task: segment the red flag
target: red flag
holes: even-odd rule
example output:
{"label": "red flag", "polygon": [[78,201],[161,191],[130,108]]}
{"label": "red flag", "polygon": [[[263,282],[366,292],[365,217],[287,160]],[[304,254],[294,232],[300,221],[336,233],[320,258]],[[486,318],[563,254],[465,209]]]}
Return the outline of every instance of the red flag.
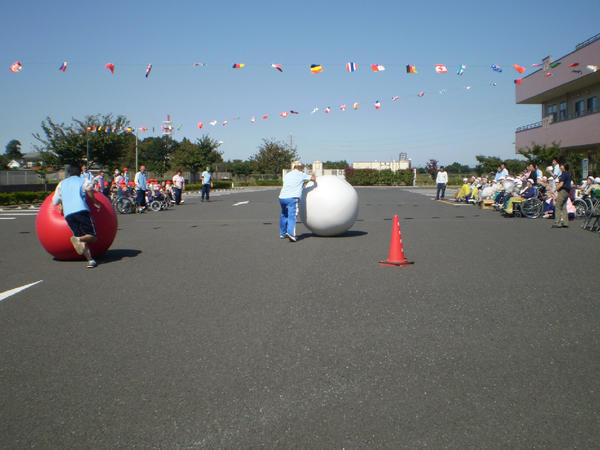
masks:
{"label": "red flag", "polygon": [[105,66],[107,69],[111,71],[111,74],[114,74],[114,71],[115,67],[113,63],[107,63]]}
{"label": "red flag", "polygon": [[515,64],[514,63],[513,68],[521,74],[525,72],[526,70],[526,68],[517,64]]}

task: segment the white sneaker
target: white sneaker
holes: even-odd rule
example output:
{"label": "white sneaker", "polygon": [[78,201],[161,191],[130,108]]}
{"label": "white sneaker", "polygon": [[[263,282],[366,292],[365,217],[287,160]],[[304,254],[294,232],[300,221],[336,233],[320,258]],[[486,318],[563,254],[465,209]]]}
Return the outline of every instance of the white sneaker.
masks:
{"label": "white sneaker", "polygon": [[95,268],[97,266],[97,262],[96,261],[92,259],[93,260],[88,261],[87,266],[85,267],[90,268]]}
{"label": "white sneaker", "polygon": [[81,242],[79,238],[75,236],[71,236],[70,240],[74,248],[78,255],[82,255],[84,251],[85,247],[85,243]]}
{"label": "white sneaker", "polygon": [[296,237],[288,234],[287,236],[290,241],[291,242],[295,242],[297,241]]}

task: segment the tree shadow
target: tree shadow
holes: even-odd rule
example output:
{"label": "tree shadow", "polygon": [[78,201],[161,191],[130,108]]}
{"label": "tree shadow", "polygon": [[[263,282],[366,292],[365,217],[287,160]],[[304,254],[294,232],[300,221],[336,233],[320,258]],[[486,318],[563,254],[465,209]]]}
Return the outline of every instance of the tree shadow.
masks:
{"label": "tree shadow", "polygon": [[106,252],[100,257],[98,259],[105,263],[118,261],[124,258],[132,258],[138,256],[143,251],[135,249],[113,249]]}
{"label": "tree shadow", "polygon": [[297,236],[297,240],[299,241],[310,237],[317,238],[327,239],[332,238],[336,239],[339,238],[346,238],[362,236],[369,234],[365,231],[355,230],[348,230],[342,234],[334,236],[321,236],[311,233],[303,233]]}

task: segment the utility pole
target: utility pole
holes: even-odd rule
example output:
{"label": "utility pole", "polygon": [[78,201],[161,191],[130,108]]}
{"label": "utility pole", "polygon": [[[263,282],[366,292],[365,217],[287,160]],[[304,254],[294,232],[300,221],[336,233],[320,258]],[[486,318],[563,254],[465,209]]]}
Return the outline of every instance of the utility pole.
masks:
{"label": "utility pole", "polygon": [[291,131],[290,134],[290,149],[293,149],[293,135]]}

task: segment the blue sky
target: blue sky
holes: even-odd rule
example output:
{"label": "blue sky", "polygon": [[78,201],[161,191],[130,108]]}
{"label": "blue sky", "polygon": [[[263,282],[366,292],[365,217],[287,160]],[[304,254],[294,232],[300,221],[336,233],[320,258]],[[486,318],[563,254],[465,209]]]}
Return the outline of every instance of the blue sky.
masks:
{"label": "blue sky", "polygon": [[[11,138],[21,140],[24,151],[34,151],[32,133],[40,131],[40,122],[47,116],[62,123],[94,113],[125,114],[135,126],[149,127],[144,136],[158,135],[161,123],[169,113],[176,127],[181,126],[174,137],[195,139],[206,133],[221,142],[224,159],[245,159],[255,153],[263,138],[292,139],[303,160],[392,160],[405,151],[417,166],[434,157],[445,164],[455,161],[474,165],[476,154],[514,157],[514,130],[519,126],[540,120],[540,106],[516,105],[513,80],[519,76],[511,66],[516,63],[529,67],[549,54],[557,58],[573,50],[576,44],[599,33],[600,1],[582,0],[574,8],[570,2],[526,1],[432,1],[410,2],[386,1],[273,1],[239,2],[74,1],[46,2],[25,0],[4,5],[0,30],[0,61],[6,68],[0,71],[0,143],[2,150]],[[25,68],[15,75],[7,69],[15,61],[21,61]],[[345,62],[358,62],[358,72],[346,73]],[[369,67],[373,63],[386,65],[386,72],[373,73]],[[448,74],[435,74],[434,64],[447,64]],[[404,65],[415,64],[420,73],[407,76]],[[309,64],[322,64],[322,74],[310,74]],[[283,119],[278,113],[293,109],[302,113]],[[56,70],[64,59],[70,63],[65,74]],[[468,65],[462,78],[455,74],[459,64]],[[504,73],[491,72],[490,64],[501,64]],[[103,66],[112,61],[116,67],[114,76]],[[150,78],[144,78],[145,66],[154,64]],[[235,61],[247,64],[237,71],[230,68]],[[284,72],[280,73],[269,66],[281,62]],[[375,110],[374,101],[380,100],[383,108]],[[350,106],[356,101],[361,102],[357,112]],[[207,124],[213,119],[220,123],[214,128]],[[194,62],[206,63],[205,67],[192,67]],[[338,110],[341,103],[348,106],[345,112]],[[205,122],[202,130],[197,129],[197,122]],[[309,114],[316,105],[321,111]],[[330,105],[331,114],[322,113]]]}

